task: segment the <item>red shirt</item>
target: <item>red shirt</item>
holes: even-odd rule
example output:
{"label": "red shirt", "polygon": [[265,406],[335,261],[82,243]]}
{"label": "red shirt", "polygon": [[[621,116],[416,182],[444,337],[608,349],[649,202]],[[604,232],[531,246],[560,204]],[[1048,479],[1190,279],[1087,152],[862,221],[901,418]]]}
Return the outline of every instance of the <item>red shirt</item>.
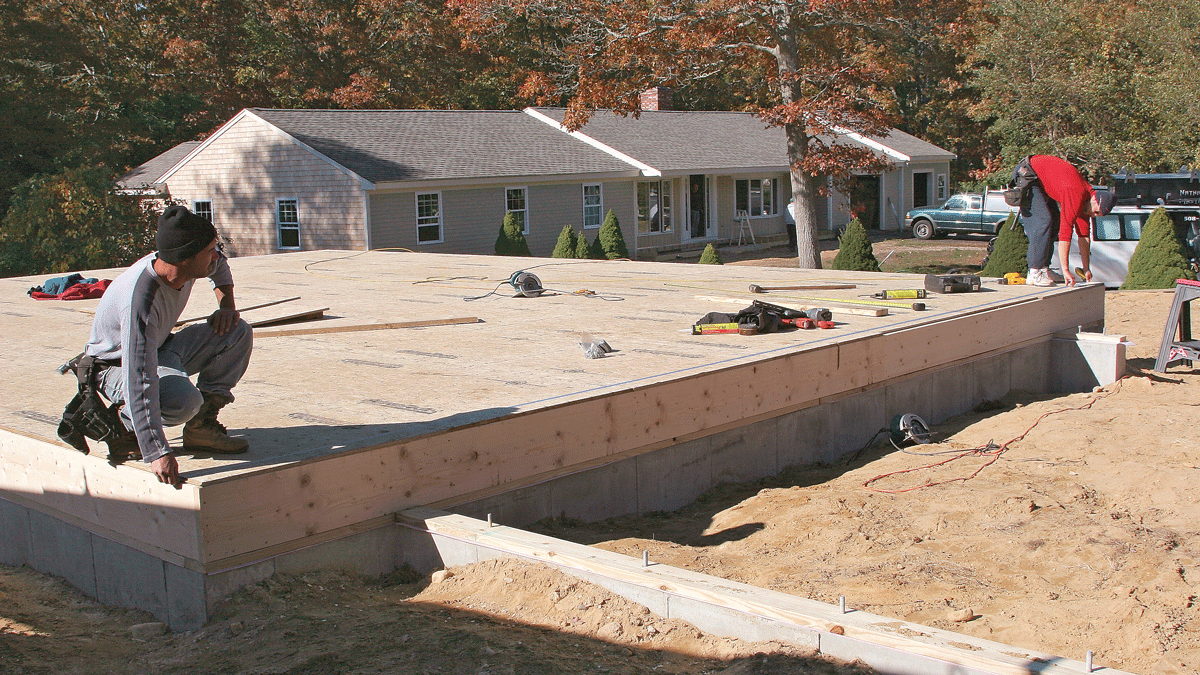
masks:
{"label": "red shirt", "polygon": [[1091,201],[1095,191],[1074,166],[1057,156],[1035,155],[1030,158],[1030,164],[1037,175],[1047,196],[1059,204],[1060,214],[1059,241],[1070,241],[1073,229],[1081,238],[1090,236],[1088,218],[1082,217],[1079,212]]}

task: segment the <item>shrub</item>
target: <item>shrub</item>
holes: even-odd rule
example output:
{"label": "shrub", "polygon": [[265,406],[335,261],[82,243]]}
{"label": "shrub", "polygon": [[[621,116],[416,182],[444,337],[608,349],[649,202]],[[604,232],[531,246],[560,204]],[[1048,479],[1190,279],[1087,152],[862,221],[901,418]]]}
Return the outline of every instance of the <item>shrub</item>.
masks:
{"label": "shrub", "polygon": [[155,249],[155,235],[160,209],[142,209],[138,199],[112,194],[113,175],[104,167],[83,167],[64,170],[54,174],[34,176],[14,188],[8,211],[0,228],[0,276],[39,274],[103,269],[128,265]]}
{"label": "shrub", "polygon": [[1177,279],[1182,278],[1192,280],[1196,278],[1189,267],[1183,246],[1175,232],[1173,223],[1165,210],[1160,207],[1154,211],[1143,226],[1139,243],[1130,259],[1127,276],[1120,288],[1124,290],[1141,289],[1173,288]]}
{"label": "shrub", "polygon": [[995,277],[1001,277],[1009,273],[1018,273],[1022,276],[1026,276],[1028,269],[1027,258],[1029,242],[1022,225],[1014,212],[1010,213],[1009,217],[1001,227],[996,238],[993,243],[986,264],[980,272],[980,276]]}
{"label": "shrub", "polygon": [[599,249],[598,240],[591,244],[587,241],[586,230],[578,235],[574,258],[582,259],[589,259],[597,257],[592,253]]}
{"label": "shrub", "polygon": [[552,258],[575,258],[578,244],[576,235],[573,229],[570,225],[566,225],[560,233],[555,247],[551,255]]}
{"label": "shrub", "polygon": [[515,213],[509,212],[504,217],[495,246],[496,255],[509,256],[531,256],[528,244],[522,232],[522,227]]}
{"label": "shrub", "polygon": [[858,218],[854,218],[846,227],[839,240],[839,250],[832,262],[831,269],[857,271],[870,271],[877,272],[881,271],[877,260],[873,254],[872,247],[864,227]]}
{"label": "shrub", "polygon": [[597,237],[602,253],[598,258],[605,259],[621,259],[630,257],[621,231],[618,219],[611,209],[606,215]]}
{"label": "shrub", "polygon": [[699,264],[712,264],[719,265],[723,264],[718,252],[714,245],[710,243],[705,248],[699,260]]}

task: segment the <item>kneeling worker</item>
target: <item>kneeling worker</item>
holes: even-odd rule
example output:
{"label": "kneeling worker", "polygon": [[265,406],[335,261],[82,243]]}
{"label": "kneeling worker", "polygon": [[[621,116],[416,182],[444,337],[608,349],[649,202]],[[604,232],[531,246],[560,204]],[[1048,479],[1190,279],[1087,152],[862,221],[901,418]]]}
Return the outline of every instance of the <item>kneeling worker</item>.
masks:
{"label": "kneeling worker", "polygon": [[[109,364],[96,377],[97,385],[112,402],[123,402],[119,418],[136,439],[109,445],[110,458],[131,457],[137,450],[161,482],[180,486],[179,469],[162,427],[184,424],[183,445],[187,451],[229,454],[245,452],[249,443],[244,439],[231,437],[217,419],[218,410],[234,400],[231,391],[246,371],[252,350],[252,329],[236,312],[232,278],[227,259],[219,249],[217,232],[211,222],[181,206],[171,206],[160,216],[156,237],[157,251],[137,261],[113,281],[99,303],[85,353]],[[208,276],[214,287],[219,307],[205,322],[190,325],[171,334],[188,301],[195,280]],[[188,378],[198,373],[196,386]]]}

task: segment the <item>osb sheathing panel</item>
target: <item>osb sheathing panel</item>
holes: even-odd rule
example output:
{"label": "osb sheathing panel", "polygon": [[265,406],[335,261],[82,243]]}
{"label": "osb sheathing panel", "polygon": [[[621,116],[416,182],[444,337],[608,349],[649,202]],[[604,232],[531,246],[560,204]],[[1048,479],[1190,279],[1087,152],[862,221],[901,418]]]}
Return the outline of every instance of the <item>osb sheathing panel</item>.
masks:
{"label": "osb sheathing panel", "polygon": [[[750,294],[747,285],[778,286],[828,282],[855,283],[857,288],[811,294],[857,302],[879,290],[921,287],[921,276],[688,264],[579,261],[381,252],[359,253],[325,251],[231,259],[239,304],[246,306],[300,295],[299,300],[245,313],[248,321],[310,308],[329,307],[318,327],[478,317],[477,323],[416,328],[261,338],[234,401],[220,416],[231,432],[251,440],[250,453],[237,457],[179,456],[188,485],[197,489],[202,526],[201,561],[225,560],[357,525],[409,506],[431,503],[557,471],[569,471],[751,418],[781,411],[1103,319],[1103,290],[1096,286],[1074,289],[987,285],[986,292],[929,297],[925,313],[894,308],[887,317],[837,316],[838,328],[752,336],[688,334],[689,326],[708,311],[735,312],[758,297],[786,305],[833,305],[797,292]],[[24,294],[40,278],[0,279],[0,323],[15,343],[14,385],[5,389],[0,415],[12,431],[53,444],[55,423],[75,384],[53,371],[85,343],[96,301],[38,304]],[[136,502],[166,490],[141,465],[108,468],[147,491],[126,496]],[[505,280],[522,268],[539,276],[548,291],[538,298],[516,298]],[[578,344],[581,330],[606,339],[616,351],[601,359],[586,359]],[[214,307],[213,295],[199,283],[183,316],[202,316]],[[696,297],[741,298],[720,304]],[[117,270],[88,274],[112,279]],[[178,428],[168,434],[178,445]]]}

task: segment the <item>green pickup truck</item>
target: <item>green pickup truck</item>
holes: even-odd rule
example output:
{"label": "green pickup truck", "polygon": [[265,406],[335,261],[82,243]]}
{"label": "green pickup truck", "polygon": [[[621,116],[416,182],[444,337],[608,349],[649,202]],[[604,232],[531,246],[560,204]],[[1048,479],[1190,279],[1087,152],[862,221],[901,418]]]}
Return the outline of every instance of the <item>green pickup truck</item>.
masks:
{"label": "green pickup truck", "polygon": [[950,233],[977,233],[995,235],[1014,207],[1009,207],[1004,201],[1002,191],[990,191],[985,194],[968,193],[952,195],[941,207],[924,207],[911,210],[906,214],[905,225],[910,228],[914,237],[921,239],[930,239]]}

